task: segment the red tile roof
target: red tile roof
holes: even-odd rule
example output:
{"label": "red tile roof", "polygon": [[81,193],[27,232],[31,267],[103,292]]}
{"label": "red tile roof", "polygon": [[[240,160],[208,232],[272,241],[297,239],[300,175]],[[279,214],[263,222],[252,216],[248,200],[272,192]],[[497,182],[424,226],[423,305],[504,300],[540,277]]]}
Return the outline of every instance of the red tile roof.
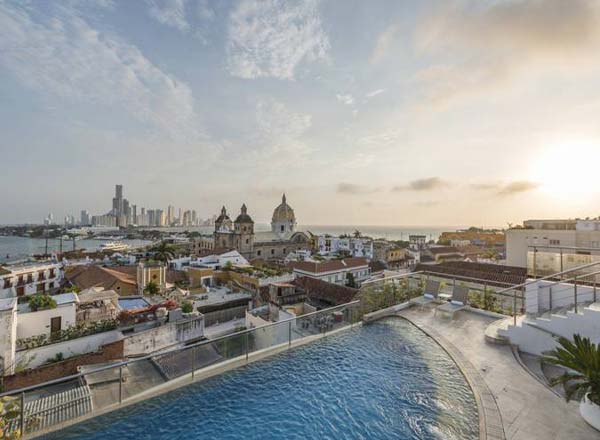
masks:
{"label": "red tile roof", "polygon": [[474,263],[459,261],[454,262],[449,262],[433,265],[417,265],[415,271],[422,271],[432,273],[451,278],[461,279],[467,281],[471,278],[482,280],[493,286],[502,287],[507,287],[520,284],[526,281],[527,275],[527,268],[480,263]]}
{"label": "red tile roof", "polygon": [[339,260],[332,260],[321,262],[291,262],[288,266],[293,269],[311,273],[323,273],[339,271],[349,268],[354,268],[364,266],[368,266],[368,262],[366,258],[356,257]]}
{"label": "red tile roof", "polygon": [[329,304],[333,306],[347,303],[353,301],[357,296],[360,290],[339,285],[308,277],[298,277],[293,282],[293,284],[305,290],[306,294],[309,299],[315,300]]}

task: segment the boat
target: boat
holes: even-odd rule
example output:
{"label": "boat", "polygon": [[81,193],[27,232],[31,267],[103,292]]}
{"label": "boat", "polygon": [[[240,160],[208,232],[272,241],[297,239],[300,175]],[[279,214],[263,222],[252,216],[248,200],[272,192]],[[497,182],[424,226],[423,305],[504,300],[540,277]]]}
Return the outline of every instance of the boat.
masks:
{"label": "boat", "polygon": [[106,243],[104,243],[100,246],[100,250],[105,251],[122,251],[130,249],[130,246],[122,242],[118,241],[110,241]]}

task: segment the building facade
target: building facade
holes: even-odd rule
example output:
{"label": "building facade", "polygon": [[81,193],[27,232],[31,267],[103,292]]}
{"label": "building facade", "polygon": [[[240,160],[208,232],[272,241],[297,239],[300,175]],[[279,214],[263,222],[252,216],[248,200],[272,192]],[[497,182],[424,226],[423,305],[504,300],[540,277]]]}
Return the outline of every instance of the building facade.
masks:
{"label": "building facade", "polygon": [[50,262],[46,263],[22,264],[19,265],[6,266],[0,270],[0,298],[5,298],[50,292],[59,287],[64,277],[62,265],[58,263]]}
{"label": "building facade", "polygon": [[246,205],[242,206],[239,214],[233,222],[227,213],[225,206],[221,209],[221,213],[215,221],[215,228],[213,236],[214,248],[235,249],[248,260],[258,258],[268,260],[279,260],[283,261],[290,252],[311,248],[311,241],[307,234],[296,230],[297,223],[294,211],[287,203],[285,193],[282,198],[282,203],[275,208],[271,222],[271,231],[261,232],[254,232],[254,222],[248,213]]}

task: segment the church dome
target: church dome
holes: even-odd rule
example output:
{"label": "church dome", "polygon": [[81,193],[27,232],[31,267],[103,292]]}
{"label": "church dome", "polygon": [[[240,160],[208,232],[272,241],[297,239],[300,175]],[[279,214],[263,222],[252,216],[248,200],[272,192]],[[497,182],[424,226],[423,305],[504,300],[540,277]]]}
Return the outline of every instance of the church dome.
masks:
{"label": "church dome", "polygon": [[243,204],[241,208],[241,212],[235,220],[235,223],[254,223],[252,219],[247,213],[247,209],[245,204]]}
{"label": "church dome", "polygon": [[274,209],[272,220],[272,223],[295,223],[296,219],[295,220],[295,215],[293,210],[287,203],[285,194],[283,194],[282,199],[282,203]]}
{"label": "church dome", "polygon": [[216,218],[215,223],[222,223],[227,220],[231,221],[230,220],[229,216],[227,215],[225,207],[223,205],[221,212],[221,213],[217,219]]}

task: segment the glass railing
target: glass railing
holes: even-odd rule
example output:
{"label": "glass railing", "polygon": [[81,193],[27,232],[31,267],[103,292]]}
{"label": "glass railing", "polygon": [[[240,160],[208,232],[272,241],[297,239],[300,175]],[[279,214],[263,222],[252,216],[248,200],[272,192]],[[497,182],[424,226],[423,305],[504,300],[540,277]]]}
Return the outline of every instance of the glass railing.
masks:
{"label": "glass railing", "polygon": [[451,301],[456,286],[468,287],[468,295],[467,304],[473,308],[480,309],[509,316],[513,316],[524,313],[524,295],[522,289],[517,287],[513,288],[513,284],[497,281],[493,281],[463,276],[455,276],[425,271],[420,271],[367,282],[362,285],[360,290],[361,306],[362,313],[369,313],[404,303],[423,295],[428,281],[435,281],[439,282],[438,301]]}
{"label": "glass railing", "polygon": [[160,353],[98,367],[90,366],[80,367],[80,373],[48,382],[0,394],[0,427],[4,426],[7,434],[22,433],[27,437],[58,429],[63,426],[94,416],[169,390],[210,374],[227,370],[267,355],[280,349],[288,349],[299,343],[351,326],[359,321],[362,317],[359,300],[349,303],[257,327],[214,339],[199,342]]}
{"label": "glass railing", "polygon": [[[549,246],[532,246],[528,248],[527,259],[527,267],[528,275],[535,278],[544,277],[565,272],[569,272],[574,275],[583,275],[587,276],[593,272],[597,271],[596,263],[600,264],[600,249],[596,248],[569,247]],[[595,281],[600,283],[600,275],[596,275]]]}

